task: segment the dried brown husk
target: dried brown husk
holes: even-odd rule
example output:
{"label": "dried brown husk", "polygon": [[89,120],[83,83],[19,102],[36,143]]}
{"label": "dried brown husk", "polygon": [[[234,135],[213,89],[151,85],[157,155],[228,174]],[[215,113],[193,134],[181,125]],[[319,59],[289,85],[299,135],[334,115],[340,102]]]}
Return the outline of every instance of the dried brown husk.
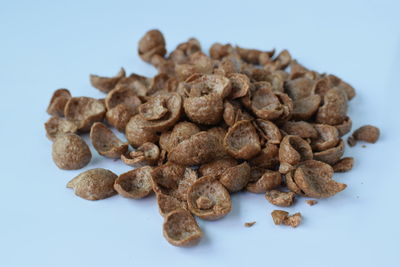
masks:
{"label": "dried brown husk", "polygon": [[117,74],[113,77],[104,77],[96,75],[91,74],[90,77],[90,81],[92,85],[92,86],[96,88],[102,92],[107,93],[114,89],[117,84],[120,80],[126,76],[126,72],[125,72],[124,68],[121,68]]}
{"label": "dried brown husk", "polygon": [[136,113],[137,112],[132,111],[132,109],[127,106],[123,104],[120,104],[108,110],[106,114],[106,119],[107,123],[115,128],[119,131],[121,132],[125,132],[126,125],[127,125],[129,121]]}
{"label": "dried brown husk", "polygon": [[281,163],[287,163],[291,165],[295,165],[302,161],[312,159],[313,155],[311,147],[305,140],[298,136],[292,135],[286,135],[282,140],[279,150],[279,159]]}
{"label": "dried brown husk", "polygon": [[340,140],[337,146],[331,148],[323,151],[317,152],[315,152],[313,157],[316,161],[317,160],[333,165],[340,160],[341,157],[343,156],[345,147],[344,144],[343,140]]}
{"label": "dried brown husk", "polygon": [[66,104],[71,97],[69,90],[65,89],[57,89],[53,94],[47,109],[47,113],[51,115],[56,117],[60,117],[64,116],[64,109]]}
{"label": "dried brown husk", "polygon": [[318,137],[318,133],[316,129],[313,126],[313,125],[307,122],[303,121],[287,121],[280,127],[286,134],[291,135],[296,135],[304,139],[308,139],[309,138],[313,139]]}
{"label": "dried brown husk", "polygon": [[354,158],[352,157],[345,157],[340,160],[332,166],[335,173],[336,172],[346,172],[352,169],[354,164]]}
{"label": "dried brown husk", "polygon": [[224,139],[224,146],[226,151],[233,157],[239,159],[250,159],[258,154],[261,150],[259,138],[257,132],[255,128],[250,121],[242,120],[237,122],[231,127],[229,129]]}
{"label": "dried brown husk", "polygon": [[333,88],[328,91],[324,96],[324,103],[318,110],[316,117],[316,122],[323,124],[335,125],[340,124],[346,119],[347,115],[347,107],[348,109],[347,101],[347,97],[343,90],[337,88]]}
{"label": "dried brown husk", "polygon": [[[229,193],[225,188],[215,177],[209,176],[205,176],[200,178],[189,188],[188,195],[188,207],[191,213],[203,219],[208,220],[216,220],[221,218],[228,214],[232,210],[232,205]],[[201,198],[204,200],[207,200],[211,203],[211,207],[203,208],[198,206],[198,199]]]}
{"label": "dried brown husk", "polygon": [[142,102],[139,97],[138,97],[134,91],[126,87],[119,87],[110,91],[107,95],[105,99],[105,104],[107,108],[107,110],[110,110],[118,105],[122,104],[126,106],[128,108],[134,113],[136,113],[137,109]]}
{"label": "dried brown husk", "polygon": [[203,235],[201,230],[193,216],[187,210],[183,209],[178,209],[180,210],[175,210],[167,214],[164,219],[163,228],[163,234],[167,241],[174,246],[183,247],[191,246],[195,245],[199,242]]}
{"label": "dried brown husk", "polygon": [[278,172],[277,171],[265,170],[265,171],[261,177],[257,180],[248,184],[246,187],[246,190],[253,193],[266,193],[267,190],[271,190],[276,188],[280,186],[282,182],[282,175]]}
{"label": "dried brown husk", "polygon": [[148,31],[140,40],[138,46],[138,51],[139,55],[143,60],[147,62],[151,62],[151,60],[155,55],[164,56],[166,53],[166,45],[165,40],[163,35],[159,30],[155,29]]}
{"label": "dried brown husk", "polygon": [[112,172],[108,170],[100,168],[96,168],[84,172],[80,174],[67,183],[67,188],[73,188],[76,195],[87,200],[99,200],[107,198],[117,194],[113,187],[114,183],[118,176]]}
{"label": "dried brown husk", "polygon": [[201,165],[198,171],[201,176],[209,176],[218,177],[222,175],[226,170],[239,164],[237,162],[235,159],[231,158],[223,158],[225,159],[220,159],[209,162]]}
{"label": "dried brown husk", "polygon": [[259,133],[260,136],[267,142],[271,144],[278,144],[282,141],[282,137],[281,133],[279,129],[273,122],[261,119],[257,119],[254,124]]}
{"label": "dried brown husk", "polygon": [[330,197],[343,190],[346,188],[346,185],[335,181],[332,179],[333,173],[333,168],[329,165],[320,161],[314,160],[309,160],[303,162],[297,166],[293,176],[294,181],[306,196],[316,198],[325,198]]}
{"label": "dried brown husk", "polygon": [[279,150],[278,146],[270,143],[266,143],[264,148],[262,148],[261,152],[256,156],[249,161],[249,163],[253,166],[270,169],[272,170],[277,169],[277,168],[279,164]]}
{"label": "dried brown husk", "polygon": [[150,142],[146,142],[140,146],[134,151],[127,153],[121,155],[121,160],[126,164],[132,166],[150,165],[154,165],[157,164],[160,158],[160,151],[159,147],[155,144]]}
{"label": "dried brown husk", "polygon": [[205,131],[202,131],[181,142],[175,147],[171,150],[168,156],[169,160],[184,165],[197,165],[209,162],[222,157],[225,153],[220,141],[216,136]]}
{"label": "dried brown husk", "polygon": [[151,174],[153,183],[153,190],[157,193],[162,193],[173,197],[181,201],[186,201],[189,187],[197,180],[197,175],[196,171],[190,168],[180,165],[169,162],[154,169]]}
{"label": "dried brown husk", "polygon": [[152,180],[151,175],[152,167],[148,166],[143,166],[145,167],[138,168],[119,175],[114,184],[114,189],[122,196],[128,198],[138,199],[143,198],[149,195],[152,191]]}
{"label": "dried brown husk", "polygon": [[104,104],[101,100],[96,99],[87,97],[74,97],[69,99],[65,106],[64,112],[66,119],[67,119],[73,122],[78,126],[78,130],[83,131],[81,132],[86,132],[90,131],[91,126],[96,122],[102,121],[106,112],[106,108]]}
{"label": "dried brown husk", "polygon": [[339,134],[337,128],[333,126],[325,124],[314,124],[314,128],[317,130],[318,134],[318,138],[313,139],[311,143],[311,146],[314,152],[317,151],[323,151],[331,148],[336,146],[339,142],[340,138],[339,139]]}
{"label": "dried brown husk", "polygon": [[250,179],[250,174],[251,171],[250,166],[247,162],[243,162],[243,163],[233,167],[231,167],[225,170],[221,175],[219,179],[219,180],[229,192],[233,193],[241,190],[246,187]]}
{"label": "dried brown husk", "polygon": [[52,141],[54,141],[57,137],[57,136],[70,133],[76,133],[78,129],[78,127],[72,122],[63,118],[57,117],[52,117],[44,124],[46,132],[46,136]]}
{"label": "dried brown husk", "polygon": [[97,122],[93,124],[90,133],[90,138],[93,145],[96,150],[100,155],[111,158],[120,158],[122,154],[126,153],[128,149],[128,144],[122,141],[113,133],[111,129],[107,128],[103,123]]}
{"label": "dried brown husk", "polygon": [[370,125],[366,125],[359,128],[355,131],[354,131],[352,135],[354,139],[358,141],[362,141],[370,143],[377,143],[375,142],[379,139],[380,133],[379,129],[377,127]]}
{"label": "dried brown husk", "polygon": [[52,148],[52,156],[53,160],[57,166],[61,169],[68,170],[73,170],[80,169],[87,165],[90,162],[92,155],[88,146],[85,142],[81,137],[73,133],[70,133],[57,136],[53,143]]}

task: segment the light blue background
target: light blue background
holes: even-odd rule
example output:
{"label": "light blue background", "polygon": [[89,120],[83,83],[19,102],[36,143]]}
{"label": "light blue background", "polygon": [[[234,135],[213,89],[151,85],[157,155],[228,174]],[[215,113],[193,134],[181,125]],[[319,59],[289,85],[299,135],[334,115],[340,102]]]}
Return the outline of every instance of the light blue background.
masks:
{"label": "light blue background", "polygon": [[[162,266],[288,266],[400,266],[399,243],[399,136],[400,10],[399,1],[158,1],[0,1],[0,6],[0,152],[1,179],[0,210],[0,266],[8,267],[19,266]],[[194,35],[206,50],[215,41],[239,44],[244,47],[264,49],[288,49],[299,61],[312,69],[336,74],[354,86],[359,94],[351,103],[350,113],[356,127],[368,123],[380,126],[383,138],[376,144],[348,149],[345,153],[356,158],[355,170],[335,177],[349,186],[345,191],[312,207],[307,206],[302,199],[287,211],[301,211],[305,222],[297,229],[273,226],[269,213],[273,210],[262,195],[240,194],[233,197],[234,210],[225,219],[215,222],[200,221],[206,237],[196,248],[184,249],[170,246],[163,238],[161,232],[162,219],[158,213],[154,197],[138,201],[116,197],[92,203],[76,197],[64,184],[81,171],[62,171],[56,168],[51,159],[51,143],[46,139],[43,126],[48,117],[45,111],[52,92],[57,88],[66,87],[76,96],[83,95],[102,97],[101,93],[90,87],[88,74],[114,75],[122,65],[128,71],[150,76],[156,72],[137,57],[137,41],[150,28],[159,28],[165,33],[169,50]],[[85,169],[104,167],[120,173],[130,169],[121,163],[101,158],[93,150],[94,159]],[[252,229],[243,227],[244,221],[258,221]]]}

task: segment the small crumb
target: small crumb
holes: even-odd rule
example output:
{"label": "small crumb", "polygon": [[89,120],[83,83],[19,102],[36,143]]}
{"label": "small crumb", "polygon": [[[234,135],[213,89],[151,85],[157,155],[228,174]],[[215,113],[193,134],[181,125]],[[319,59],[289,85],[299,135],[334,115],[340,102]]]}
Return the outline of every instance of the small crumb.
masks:
{"label": "small crumb", "polygon": [[295,213],[295,214],[288,216],[283,222],[284,225],[290,226],[294,228],[296,228],[301,223],[302,219],[301,213]]}
{"label": "small crumb", "polygon": [[311,206],[312,206],[318,203],[318,201],[314,200],[307,200],[306,203]]}
{"label": "small crumb", "polygon": [[366,148],[366,144],[365,146],[363,143],[362,148]]}
{"label": "small crumb", "polygon": [[249,228],[250,227],[251,227],[257,222],[255,221],[251,222],[248,222],[244,223],[244,226]]}

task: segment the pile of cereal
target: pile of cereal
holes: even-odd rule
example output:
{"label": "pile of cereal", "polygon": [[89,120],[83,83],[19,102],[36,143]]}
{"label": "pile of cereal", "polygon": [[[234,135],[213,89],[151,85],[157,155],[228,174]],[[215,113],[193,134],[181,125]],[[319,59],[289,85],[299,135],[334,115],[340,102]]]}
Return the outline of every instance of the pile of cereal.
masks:
{"label": "pile of cereal", "polygon": [[[285,207],[293,205],[296,197],[328,198],[344,190],[347,186],[332,179],[334,172],[345,172],[353,167],[353,158],[343,158],[345,143],[341,138],[351,130],[352,120],[347,116],[348,102],[356,95],[353,87],[336,76],[309,70],[294,60],[286,49],[275,55],[275,51],[263,51],[216,43],[211,46],[209,56],[202,52],[199,41],[193,38],[181,44],[166,57],[165,39],[159,30],[150,30],[139,42],[139,56],[159,70],[153,79],[136,74],[126,75],[124,68],[114,77],[109,78],[91,75],[90,79],[93,86],[106,94],[105,100],[86,97],[72,97],[68,89],[55,90],[47,111],[52,116],[45,124],[48,138],[53,141],[52,154],[55,163],[60,169],[71,170],[83,168],[90,162],[92,155],[88,146],[79,134],[90,132],[91,143],[100,155],[113,159],[120,159],[126,164],[136,168],[119,175],[104,169],[93,169],[83,172],[68,183],[66,187],[74,189],[76,195],[89,200],[99,200],[118,194],[127,198],[139,199],[155,193],[160,214],[164,217],[163,234],[170,244],[177,246],[189,246],[197,243],[203,234],[194,217],[206,220],[217,220],[228,214],[232,210],[231,194],[241,191],[264,194],[267,201],[276,206]],[[364,126],[353,133],[347,142],[354,146],[358,140],[375,143],[379,136],[379,130],[373,126]],[[276,210],[271,213],[274,223],[297,227],[301,221],[301,213],[290,215],[286,211]],[[112,131],[111,126],[124,133],[128,142],[121,141]],[[308,205],[316,204],[316,200],[307,200]],[[245,226],[250,227],[256,222],[248,222]]]}

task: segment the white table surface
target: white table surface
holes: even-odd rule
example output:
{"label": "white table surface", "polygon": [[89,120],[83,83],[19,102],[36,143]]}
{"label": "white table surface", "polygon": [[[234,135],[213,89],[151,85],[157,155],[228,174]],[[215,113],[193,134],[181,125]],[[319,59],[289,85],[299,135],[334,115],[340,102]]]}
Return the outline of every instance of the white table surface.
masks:
{"label": "white table surface", "polygon": [[[393,1],[275,1],[271,2],[235,1],[161,2],[133,1],[63,1],[0,1],[0,83],[1,97],[0,164],[1,168],[0,221],[0,266],[58,266],[278,266],[400,266],[399,190],[400,186],[399,165],[399,115],[400,35],[399,2]],[[117,196],[101,201],[91,202],[78,198],[65,185],[73,177],[84,170],[99,167],[108,168],[117,173],[129,170],[128,166],[101,157],[93,150],[93,161],[81,171],[61,171],[51,160],[51,143],[45,136],[43,123],[49,118],[45,111],[52,92],[61,87],[67,88],[76,96],[102,97],[101,93],[90,87],[89,73],[112,76],[122,66],[129,72],[154,76],[155,70],[140,60],[136,52],[138,39],[150,28],[160,28],[164,33],[170,50],[190,37],[196,36],[207,50],[214,41],[229,42],[251,48],[268,49],[289,49],[293,56],[309,68],[338,75],[357,89],[357,97],[350,103],[350,113],[355,127],[371,123],[381,128],[381,138],[377,144],[346,149],[346,156],[355,156],[356,164],[351,172],[335,175],[338,181],[348,184],[348,189],[331,198],[319,201],[317,205],[310,207],[301,199],[286,211],[303,213],[304,221],[297,229],[274,226],[269,213],[275,208],[260,195],[241,193],[233,196],[233,211],[223,219],[215,222],[198,221],[206,236],[195,248],[177,248],[167,244],[162,235],[161,220],[154,197],[138,200],[130,200]],[[244,228],[243,222],[257,221],[253,228]]]}

